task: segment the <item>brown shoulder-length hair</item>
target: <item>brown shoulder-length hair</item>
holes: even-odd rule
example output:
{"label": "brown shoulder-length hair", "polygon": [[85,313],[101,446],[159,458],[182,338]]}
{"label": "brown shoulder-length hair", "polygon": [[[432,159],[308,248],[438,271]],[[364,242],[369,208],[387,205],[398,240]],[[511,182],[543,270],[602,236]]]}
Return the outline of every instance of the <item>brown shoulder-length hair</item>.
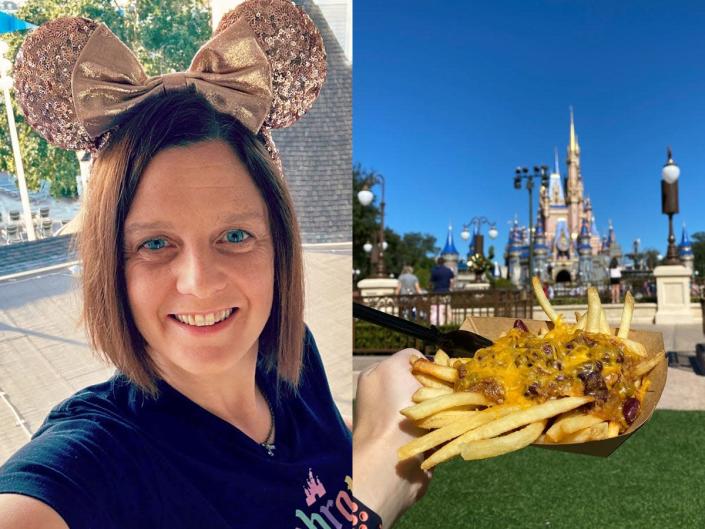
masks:
{"label": "brown shoulder-length hair", "polygon": [[274,293],[271,313],[259,339],[259,351],[267,369],[276,370],[279,380],[295,388],[299,380],[304,334],[303,312],[304,298],[302,254],[299,230],[292,201],[286,186],[261,137],[253,134],[235,119],[214,109],[206,99],[190,87],[150,98],[122,117],[119,126],[94,160],[81,228],[76,241],[83,264],[83,305],[82,318],[92,347],[111,362],[132,381],[152,396],[158,395],[156,382],[161,376],[145,349],[145,342],[135,323],[129,307],[125,278],[123,228],[142,175],[150,160],[163,149],[218,139],[228,144],[247,168],[267,207],[274,252]]}

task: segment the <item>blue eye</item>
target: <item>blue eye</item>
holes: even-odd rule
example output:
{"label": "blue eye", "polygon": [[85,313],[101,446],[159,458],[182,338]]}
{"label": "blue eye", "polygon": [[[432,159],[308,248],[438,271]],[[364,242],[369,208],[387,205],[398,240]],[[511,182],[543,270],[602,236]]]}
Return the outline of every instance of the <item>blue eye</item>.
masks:
{"label": "blue eye", "polygon": [[142,244],[142,247],[148,250],[158,250],[164,248],[167,244],[165,239],[160,238],[158,239],[153,239],[146,241]]}
{"label": "blue eye", "polygon": [[234,229],[236,230],[231,230],[227,232],[226,237],[227,241],[233,243],[240,243],[251,237],[251,235],[243,230],[239,229]]}

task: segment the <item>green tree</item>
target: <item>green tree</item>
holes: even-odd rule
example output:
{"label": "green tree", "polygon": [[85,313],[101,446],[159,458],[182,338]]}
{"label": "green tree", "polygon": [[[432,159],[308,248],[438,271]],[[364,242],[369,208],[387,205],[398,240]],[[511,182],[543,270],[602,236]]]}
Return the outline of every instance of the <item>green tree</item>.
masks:
{"label": "green tree", "polygon": [[[403,266],[408,265],[414,266],[415,272],[422,286],[427,285],[430,274],[430,269],[433,265],[433,258],[429,256],[436,253],[440,250],[435,246],[436,240],[432,235],[414,232],[401,235],[389,227],[385,227],[385,241],[388,247],[384,253],[385,267],[386,272],[390,274],[399,275]],[[370,257],[362,248],[366,242],[375,243],[378,239],[380,216],[376,193],[374,202],[368,206],[362,206],[357,198],[357,193],[372,181],[377,175],[375,171],[362,168],[361,164],[356,164],[353,169],[353,268],[360,270],[360,278],[368,277],[374,272],[371,268]]]}
{"label": "green tree", "polygon": [[644,250],[643,255],[646,265],[649,270],[653,270],[657,266],[659,265],[659,261],[658,256],[661,254],[658,250],[651,248]]}
{"label": "green tree", "polygon": [[363,188],[375,175],[374,171],[370,171],[362,168],[360,164],[355,164],[353,170],[353,268],[360,271],[360,278],[371,276],[371,268],[369,255],[365,252],[363,247],[366,242],[374,243],[377,239],[377,234],[379,230],[379,208],[373,203],[367,206],[362,206],[358,200],[357,195]]}
{"label": "green tree", "polygon": [[[120,8],[114,0],[28,0],[17,13],[17,17],[37,25],[64,16],[83,16],[106,24],[136,55],[149,76],[168,72],[185,70],[198,49],[210,36],[210,9],[207,0],[134,0],[126,4],[126,8]],[[26,178],[30,189],[36,189],[43,178],[52,182],[52,194],[56,196],[76,196],[76,176],[79,171],[78,159],[75,153],[51,146],[27,125],[18,107],[13,103]],[[15,168],[5,112],[0,112],[0,170],[15,173]],[[14,57],[29,32],[25,31],[2,36],[10,47],[9,57]]]}
{"label": "green tree", "polygon": [[430,271],[434,264],[434,257],[440,249],[436,245],[436,239],[433,235],[416,232],[405,233],[402,237],[388,228],[384,234],[389,246],[385,254],[385,266],[387,271],[399,275],[404,265],[413,266],[415,275],[419,278],[420,286],[429,288]]}

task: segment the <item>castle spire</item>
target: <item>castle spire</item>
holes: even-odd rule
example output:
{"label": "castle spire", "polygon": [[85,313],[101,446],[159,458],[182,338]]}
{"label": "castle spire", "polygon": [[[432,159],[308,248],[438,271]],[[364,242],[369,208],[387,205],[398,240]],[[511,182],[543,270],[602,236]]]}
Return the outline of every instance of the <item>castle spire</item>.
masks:
{"label": "castle spire", "polygon": [[554,173],[560,175],[559,162],[558,154],[558,150],[556,146],[554,146],[554,152],[555,160]]}
{"label": "castle spire", "polygon": [[577,141],[575,131],[574,121],[573,108],[574,107],[570,106],[570,141],[569,150],[571,153],[576,152],[577,148]]}
{"label": "castle spire", "polygon": [[452,224],[449,223],[447,236],[446,243],[441,253],[441,255],[451,254],[456,255],[460,255],[456,248],[453,241]]}

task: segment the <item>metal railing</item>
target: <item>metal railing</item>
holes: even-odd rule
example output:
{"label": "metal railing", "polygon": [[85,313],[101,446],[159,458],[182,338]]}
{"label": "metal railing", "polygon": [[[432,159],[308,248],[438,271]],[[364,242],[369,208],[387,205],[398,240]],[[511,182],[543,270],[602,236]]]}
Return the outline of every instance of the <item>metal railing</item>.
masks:
{"label": "metal railing", "polygon": [[[391,295],[362,297],[357,295],[355,300],[376,309],[426,326],[433,325],[440,327],[458,328],[468,316],[527,318],[532,319],[533,299],[525,291],[497,289],[481,291],[458,291],[440,294]],[[375,332],[371,339],[372,328],[371,324],[355,321],[353,330],[354,338],[354,354],[382,354],[394,352],[405,347],[414,347],[422,350],[427,346],[423,342],[406,337],[392,331]],[[365,339],[358,340],[359,333],[365,333]]]}

